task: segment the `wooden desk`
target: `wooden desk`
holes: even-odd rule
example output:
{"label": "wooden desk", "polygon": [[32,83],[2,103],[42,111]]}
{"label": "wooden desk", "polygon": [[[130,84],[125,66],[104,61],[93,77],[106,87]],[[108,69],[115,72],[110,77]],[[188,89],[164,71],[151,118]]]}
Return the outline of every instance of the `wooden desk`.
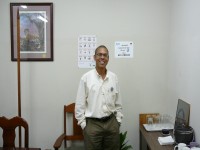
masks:
{"label": "wooden desk", "polygon": [[160,145],[158,141],[158,137],[162,137],[162,133],[160,132],[149,132],[144,129],[143,125],[140,125],[140,131],[139,129],[140,133],[139,132],[140,136],[140,150],[172,150],[174,149],[174,145],[163,145],[165,146]]}

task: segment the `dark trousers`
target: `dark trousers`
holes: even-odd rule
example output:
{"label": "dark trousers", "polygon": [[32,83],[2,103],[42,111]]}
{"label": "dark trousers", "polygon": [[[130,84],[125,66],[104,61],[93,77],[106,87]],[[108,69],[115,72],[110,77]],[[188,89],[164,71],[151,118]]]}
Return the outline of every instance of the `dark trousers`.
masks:
{"label": "dark trousers", "polygon": [[85,147],[86,150],[119,150],[120,148],[120,142],[119,129],[119,125],[117,121],[115,116],[113,115],[110,119],[104,122],[89,118],[86,119],[87,123],[83,133],[84,133],[84,137]]}

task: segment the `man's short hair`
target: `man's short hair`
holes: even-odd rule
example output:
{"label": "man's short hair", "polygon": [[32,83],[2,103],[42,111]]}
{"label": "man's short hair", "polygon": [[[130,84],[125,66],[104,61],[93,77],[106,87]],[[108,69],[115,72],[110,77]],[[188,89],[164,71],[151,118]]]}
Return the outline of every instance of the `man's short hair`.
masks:
{"label": "man's short hair", "polygon": [[95,56],[97,52],[100,48],[105,48],[107,51],[109,55],[109,52],[106,46],[102,45],[98,46],[95,50]]}

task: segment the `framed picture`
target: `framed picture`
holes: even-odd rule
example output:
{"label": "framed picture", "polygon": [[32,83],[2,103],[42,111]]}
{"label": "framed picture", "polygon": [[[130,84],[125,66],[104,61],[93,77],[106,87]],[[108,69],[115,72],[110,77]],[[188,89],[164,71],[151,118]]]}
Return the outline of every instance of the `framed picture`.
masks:
{"label": "framed picture", "polygon": [[[53,3],[10,3],[10,12],[11,34],[11,60],[13,61],[17,61],[18,41],[18,36],[20,39],[20,49],[20,60],[23,61],[53,61]],[[18,16],[19,13],[19,18]]]}

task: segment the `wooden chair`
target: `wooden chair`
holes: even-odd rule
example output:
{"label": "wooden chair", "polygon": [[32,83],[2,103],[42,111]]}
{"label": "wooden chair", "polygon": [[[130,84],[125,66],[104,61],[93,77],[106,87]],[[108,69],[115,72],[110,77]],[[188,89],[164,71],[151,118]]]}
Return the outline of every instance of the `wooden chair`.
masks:
{"label": "wooden chair", "polygon": [[[16,135],[15,131],[17,127],[23,127],[24,129],[24,147],[27,148],[29,147],[29,130],[28,123],[22,118],[17,116],[10,119],[7,118],[3,116],[1,117],[0,118],[0,126],[3,130],[3,136],[2,134],[3,140],[3,148],[15,148],[15,139]],[[21,146],[19,143],[19,147]]]}
{"label": "wooden chair", "polygon": [[[54,146],[55,150],[57,150],[61,147],[63,140],[64,142],[64,147],[67,148],[67,141],[83,141],[83,135],[81,127],[77,124],[77,120],[76,120],[74,111],[75,109],[75,103],[71,103],[73,104],[65,105],[64,106],[64,133],[59,136],[56,140],[54,144]],[[73,119],[71,119],[73,120],[69,123],[72,124],[73,129],[73,133],[70,135],[67,131],[67,123],[70,121],[69,117],[70,115],[71,114]],[[68,148],[71,150],[81,150],[85,149],[83,147],[79,148],[73,147]],[[68,122],[67,121],[68,118]]]}

